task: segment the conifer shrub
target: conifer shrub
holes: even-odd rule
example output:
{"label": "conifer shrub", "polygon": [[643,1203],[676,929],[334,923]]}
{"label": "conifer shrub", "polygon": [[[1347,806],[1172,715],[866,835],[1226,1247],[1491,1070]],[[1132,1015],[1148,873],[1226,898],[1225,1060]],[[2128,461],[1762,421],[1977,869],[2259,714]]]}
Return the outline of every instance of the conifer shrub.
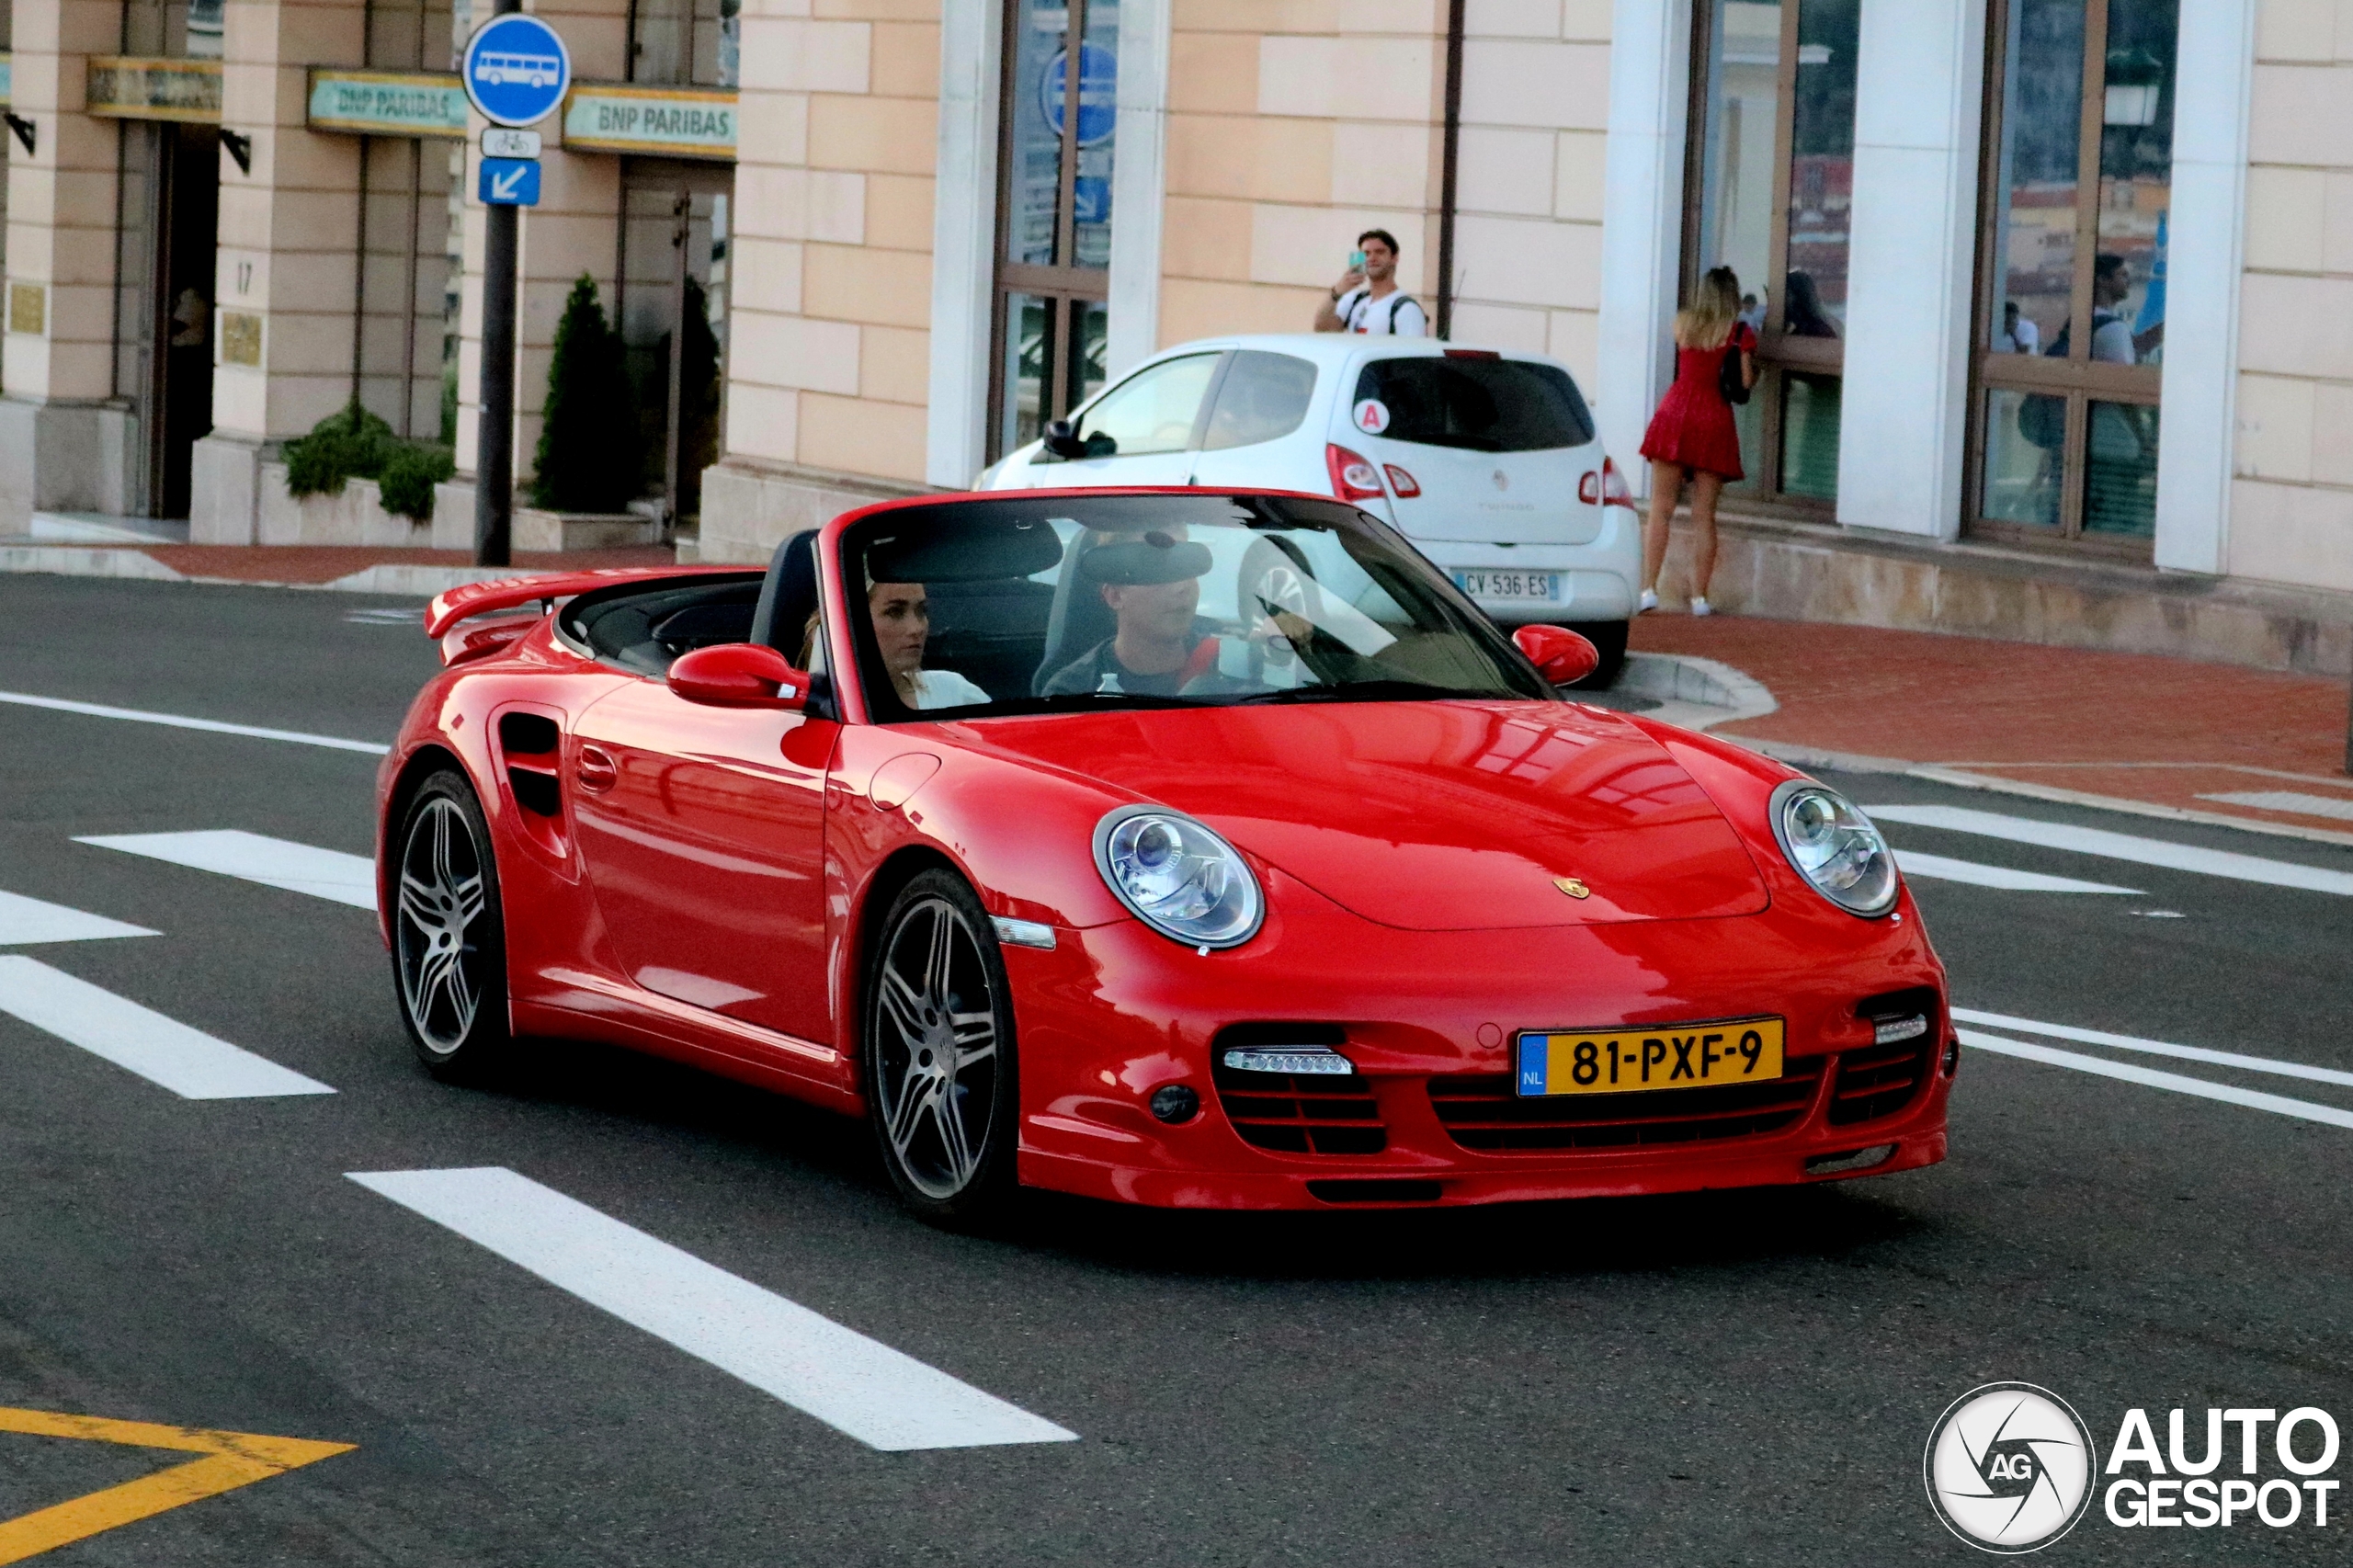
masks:
{"label": "conifer shrub", "polygon": [[595,281],[584,272],[570,292],[555,337],[530,494],[535,506],[562,512],[618,513],[638,495],[642,454],[636,416],[630,399],[621,339],[605,317]]}

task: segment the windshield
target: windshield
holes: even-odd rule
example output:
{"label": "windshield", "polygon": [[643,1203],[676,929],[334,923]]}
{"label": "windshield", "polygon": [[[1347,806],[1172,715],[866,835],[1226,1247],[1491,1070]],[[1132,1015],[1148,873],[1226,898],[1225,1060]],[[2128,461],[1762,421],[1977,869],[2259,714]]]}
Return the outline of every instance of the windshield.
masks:
{"label": "windshield", "polygon": [[1512,643],[1387,527],[1334,501],[1210,494],[988,499],[887,512],[845,532],[840,548],[845,581],[865,586],[865,615],[852,614],[863,688],[875,719],[887,722],[947,711],[961,717],[1124,708],[1291,702],[1551,698],[1551,690]]}
{"label": "windshield", "polygon": [[1359,410],[1369,399],[1385,409],[1384,425],[1358,425],[1390,440],[1498,453],[1583,447],[1594,438],[1593,420],[1573,380],[1558,367],[1456,350],[1444,355],[1377,358],[1362,367],[1351,405]]}

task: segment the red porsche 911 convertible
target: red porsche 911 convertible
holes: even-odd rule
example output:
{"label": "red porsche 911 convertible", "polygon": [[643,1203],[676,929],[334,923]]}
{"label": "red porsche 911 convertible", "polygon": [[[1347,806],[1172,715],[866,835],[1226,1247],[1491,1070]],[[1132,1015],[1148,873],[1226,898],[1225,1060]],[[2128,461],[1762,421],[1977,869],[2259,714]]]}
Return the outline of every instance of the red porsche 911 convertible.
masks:
{"label": "red porsche 911 convertible", "polygon": [[1557,627],[1503,633],[1388,527],[1329,498],[1192,490],[959,494],[872,506],[785,541],[767,570],[710,567],[584,574],[471,585],[435,599],[426,619],[449,666],[422,690],[380,776],[379,897],[405,1025],[428,1068],[466,1074],[520,1036],[598,1040],[656,1052],[868,1119],[899,1194],[935,1222],[976,1222],[1024,1185],[1152,1205],[1245,1208],[1450,1204],[1790,1183],[1909,1169],[1941,1160],[1957,1048],[1938,963],[1881,835],[1838,793],[1725,742],[1570,700],[1555,689],[1593,668],[1592,646]]}

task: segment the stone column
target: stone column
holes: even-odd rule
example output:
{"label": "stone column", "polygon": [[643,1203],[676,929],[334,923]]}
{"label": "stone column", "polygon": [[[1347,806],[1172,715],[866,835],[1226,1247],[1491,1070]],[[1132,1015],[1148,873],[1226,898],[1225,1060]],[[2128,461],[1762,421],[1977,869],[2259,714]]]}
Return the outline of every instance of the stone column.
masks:
{"label": "stone column", "polygon": [[1842,524],[1949,540],[1959,535],[1963,499],[1986,0],[1864,0],[1859,48],[1850,264],[1836,516]]}
{"label": "stone column", "polygon": [[124,510],[128,414],[113,399],[115,234],[119,135],[116,124],[84,115],[87,56],[114,52],[119,45],[120,9],[112,0],[17,0],[13,27],[13,111],[37,126],[37,151],[13,147],[9,157],[6,292],[0,303],[0,534],[23,532],[34,510]]}
{"label": "stone column", "polygon": [[1686,134],[1690,92],[1691,0],[1618,0],[1611,29],[1608,127],[1604,153],[1602,261],[1595,392],[1597,421],[1605,446],[1639,493],[1647,494],[1648,466],[1638,454],[1648,421],[1675,372],[1671,329],[1678,290]]}
{"label": "stone column", "polygon": [[306,129],[307,68],[314,64],[355,66],[365,62],[365,0],[230,0],[224,12],[223,127],[253,139],[250,174],[223,153],[220,200],[213,430],[194,447],[190,539],[199,543],[256,543],[261,503],[262,466],[286,439],[300,436],[348,402],[351,394],[358,208],[359,141],[354,137],[313,133]]}

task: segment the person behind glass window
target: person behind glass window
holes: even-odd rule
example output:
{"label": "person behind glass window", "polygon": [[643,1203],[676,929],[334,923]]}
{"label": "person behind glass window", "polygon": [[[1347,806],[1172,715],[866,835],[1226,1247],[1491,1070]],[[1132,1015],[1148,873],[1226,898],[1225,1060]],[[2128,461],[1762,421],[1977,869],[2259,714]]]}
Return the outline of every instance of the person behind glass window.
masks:
{"label": "person behind glass window", "polygon": [[926,589],[922,584],[876,583],[869,586],[869,606],[882,664],[902,703],[916,710],[967,706],[992,701],[988,693],[955,671],[922,668],[930,626]]}
{"label": "person behind glass window", "polygon": [[2023,316],[2020,307],[2015,300],[2005,302],[2003,328],[1995,345],[1997,351],[2025,355],[2039,354],[2040,347],[2039,326],[2032,319]]}
{"label": "person behind glass window", "polygon": [[1172,697],[1216,670],[1217,642],[1198,616],[1201,578],[1211,567],[1212,558],[1207,547],[1188,540],[1185,528],[1179,525],[1138,535],[1108,536],[1079,556],[1077,592],[1097,591],[1116,619],[1117,632],[1066,665],[1047,680],[1042,694],[1051,697],[1101,691]]}
{"label": "person behind glass window", "polygon": [[1794,268],[1787,274],[1785,333],[1792,336],[1836,339],[1840,335],[1836,323],[1824,309],[1814,279],[1809,272]]}

